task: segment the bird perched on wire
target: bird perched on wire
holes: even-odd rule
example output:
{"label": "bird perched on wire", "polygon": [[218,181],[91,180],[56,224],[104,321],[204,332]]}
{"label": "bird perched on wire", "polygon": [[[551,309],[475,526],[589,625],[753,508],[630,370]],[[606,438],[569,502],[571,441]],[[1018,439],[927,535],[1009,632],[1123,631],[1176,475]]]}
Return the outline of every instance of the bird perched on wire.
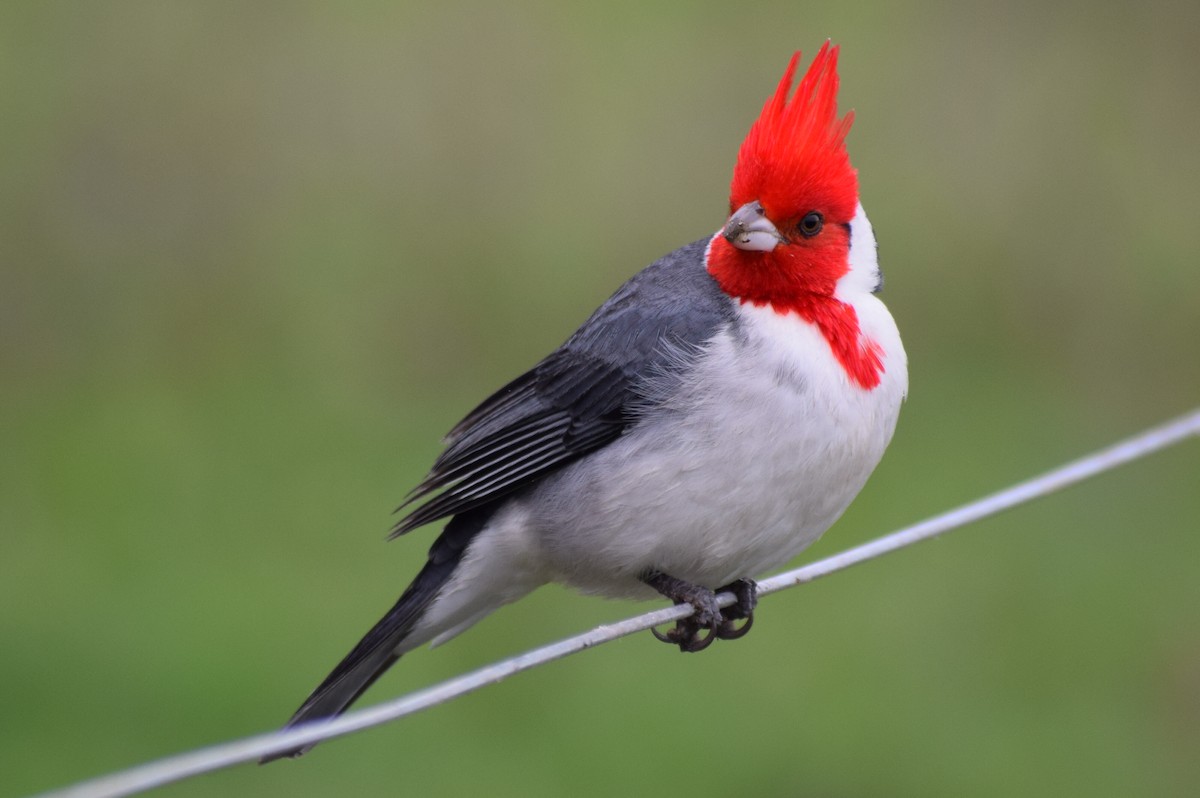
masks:
{"label": "bird perched on wire", "polygon": [[[746,633],[756,603],[754,576],[786,561],[817,539],[844,511],[873,472],[892,436],[907,388],[906,356],[895,323],[876,294],[882,286],[874,234],[859,199],[857,177],[844,145],[853,115],[837,116],[837,48],[825,43],[790,98],[798,52],[739,149],[731,186],[729,215],[719,231],[667,254],[622,285],[561,347],[481,403],[447,435],[446,448],[407,502],[432,497],[397,523],[393,537],[448,517],[421,570],[399,599],[299,708],[287,726],[339,715],[403,654],[423,644],[445,642],[500,607],[553,580],[596,595],[645,599],[658,593],[695,611],[659,637],[689,652]],[[732,591],[737,603],[721,609],[715,595]]]}

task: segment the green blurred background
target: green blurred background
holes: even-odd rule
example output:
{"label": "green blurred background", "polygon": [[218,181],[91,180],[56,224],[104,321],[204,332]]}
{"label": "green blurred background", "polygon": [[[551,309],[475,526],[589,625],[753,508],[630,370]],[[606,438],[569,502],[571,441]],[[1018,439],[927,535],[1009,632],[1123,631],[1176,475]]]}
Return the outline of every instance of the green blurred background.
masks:
{"label": "green blurred background", "polygon": [[[863,496],[806,559],[820,557],[1030,475],[1194,406],[1200,396],[1200,147],[1200,3],[844,4],[822,3],[382,3],[4,3],[0,21],[0,790],[14,796],[278,725],[393,600],[423,559],[433,529],[385,546],[390,511],[438,453],[438,437],[481,397],[556,346],[618,283],[662,253],[717,229],[736,148],[794,48],[809,58],[826,36],[842,44],[842,106],[859,114],[849,145],[881,244],[889,302],[910,351],[912,392],[892,448]],[[161,795],[588,795],[945,796],[1200,795],[1200,446],[1191,444],[1003,517],[763,602],[752,636],[687,657],[640,634],[392,725],[323,746],[301,762],[234,769],[161,790]],[[368,695],[377,702],[638,609],[547,588],[443,648],[410,655]]]}

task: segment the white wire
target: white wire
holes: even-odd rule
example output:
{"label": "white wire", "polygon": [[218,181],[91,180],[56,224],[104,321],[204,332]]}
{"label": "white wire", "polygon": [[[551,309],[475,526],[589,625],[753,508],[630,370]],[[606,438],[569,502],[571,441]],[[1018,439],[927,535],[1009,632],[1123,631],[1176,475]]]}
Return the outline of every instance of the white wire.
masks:
{"label": "white wire", "polygon": [[[312,723],[289,731],[263,734],[176,755],[44,794],[37,798],[117,798],[269,755],[366,729],[428,708],[502,680],[514,674],[618,638],[688,616],[694,611],[686,604],[638,615],[507,659],[400,698],[328,721]],[[1034,478],[919,523],[832,556],[759,582],[758,591],[761,596],[802,584],[965,525],[1077,483],[1200,434],[1200,407],[1188,414]],[[735,601],[731,594],[721,594],[719,604],[727,606]]]}

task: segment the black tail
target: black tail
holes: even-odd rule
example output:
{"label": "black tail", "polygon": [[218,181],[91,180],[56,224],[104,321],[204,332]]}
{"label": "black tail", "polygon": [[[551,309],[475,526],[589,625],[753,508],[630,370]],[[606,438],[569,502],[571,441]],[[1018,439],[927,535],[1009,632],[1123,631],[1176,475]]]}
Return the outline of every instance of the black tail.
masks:
{"label": "black tail", "polygon": [[[341,714],[355,701],[400,657],[395,650],[407,637],[457,567],[469,543],[491,516],[493,507],[485,507],[453,517],[430,549],[427,563],[389,611],[382,617],[304,702],[283,728],[288,729],[304,723],[335,717]],[[300,756],[315,744],[267,755],[260,759],[261,765],[280,758]]]}

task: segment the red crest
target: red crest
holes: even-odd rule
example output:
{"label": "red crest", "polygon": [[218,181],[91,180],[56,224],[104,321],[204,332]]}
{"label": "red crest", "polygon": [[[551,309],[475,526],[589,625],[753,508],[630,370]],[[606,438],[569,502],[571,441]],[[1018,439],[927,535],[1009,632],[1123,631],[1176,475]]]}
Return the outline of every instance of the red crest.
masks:
{"label": "red crest", "polygon": [[730,211],[756,199],[762,203],[769,217],[779,225],[796,218],[819,207],[832,220],[845,222],[853,217],[857,202],[857,179],[843,141],[853,121],[852,111],[839,119],[837,113],[838,75],[836,69],[839,48],[827,41],[821,48],[789,101],[788,97],[800,53],[793,55],[773,97],[768,100],[740,148],[731,186]]}

